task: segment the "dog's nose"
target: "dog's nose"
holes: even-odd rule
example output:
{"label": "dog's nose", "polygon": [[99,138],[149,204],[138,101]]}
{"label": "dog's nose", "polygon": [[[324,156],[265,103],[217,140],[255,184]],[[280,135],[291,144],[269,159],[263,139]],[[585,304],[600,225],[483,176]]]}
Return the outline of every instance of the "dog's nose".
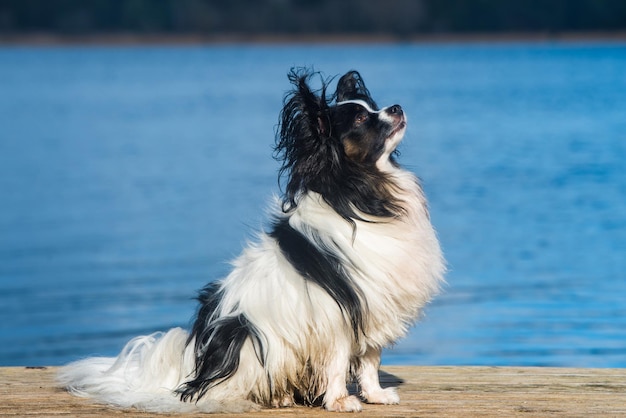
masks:
{"label": "dog's nose", "polygon": [[392,115],[397,115],[399,116],[403,114],[403,111],[401,106],[397,104],[390,107],[389,106],[388,113]]}

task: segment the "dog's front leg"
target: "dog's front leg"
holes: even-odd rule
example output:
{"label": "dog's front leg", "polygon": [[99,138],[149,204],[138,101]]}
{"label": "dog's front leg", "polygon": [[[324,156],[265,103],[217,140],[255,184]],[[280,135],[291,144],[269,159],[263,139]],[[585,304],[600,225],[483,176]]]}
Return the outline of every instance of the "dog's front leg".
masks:
{"label": "dog's front leg", "polygon": [[325,369],[327,385],[323,403],[325,408],[330,411],[343,412],[357,412],[362,410],[362,405],[359,399],[355,396],[349,395],[346,385],[350,362],[350,351],[348,347],[336,347],[334,353],[334,358],[329,361]]}
{"label": "dog's front leg", "polygon": [[395,389],[391,387],[383,389],[380,385],[379,380],[379,370],[381,354],[381,349],[369,348],[365,355],[360,358],[360,365],[358,373],[358,380],[361,387],[361,395],[368,403],[383,404],[399,404],[399,397]]}

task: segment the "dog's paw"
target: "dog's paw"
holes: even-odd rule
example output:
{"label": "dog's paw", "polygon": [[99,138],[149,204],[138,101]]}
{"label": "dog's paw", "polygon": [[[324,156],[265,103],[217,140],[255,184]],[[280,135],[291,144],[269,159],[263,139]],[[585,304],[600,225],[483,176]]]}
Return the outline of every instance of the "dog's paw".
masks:
{"label": "dog's paw", "polygon": [[370,392],[365,392],[361,395],[366,399],[368,403],[379,404],[399,404],[400,399],[397,393],[395,388],[389,387],[391,388],[381,389]]}
{"label": "dog's paw", "polygon": [[276,398],[272,399],[271,403],[272,407],[277,408],[289,407],[293,406],[295,402],[294,403],[293,397],[289,395],[286,395],[282,398]]}
{"label": "dog's paw", "polygon": [[358,412],[362,410],[362,404],[356,396],[347,396],[345,397],[339,398],[333,401],[326,403],[325,407],[328,411],[341,412]]}

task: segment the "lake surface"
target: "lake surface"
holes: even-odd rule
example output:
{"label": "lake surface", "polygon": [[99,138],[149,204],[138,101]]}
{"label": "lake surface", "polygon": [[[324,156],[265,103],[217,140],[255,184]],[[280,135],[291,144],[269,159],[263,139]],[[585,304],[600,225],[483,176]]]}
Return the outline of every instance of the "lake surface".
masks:
{"label": "lake surface", "polygon": [[384,354],[385,364],[484,365],[535,365],[626,368],[626,43],[528,43],[524,44],[339,45],[140,47],[0,47],[0,365],[57,365],[89,355],[115,355],[131,337],[176,326],[188,326],[196,308],[194,295],[205,283],[227,274],[230,261],[264,224],[265,207],[278,190],[272,144],[283,95],[289,87],[286,74],[291,66],[312,66],[330,76],[357,68],[380,105],[403,104],[410,122],[399,161],[419,175],[430,199],[431,213],[449,263],[448,284],[410,335]]}

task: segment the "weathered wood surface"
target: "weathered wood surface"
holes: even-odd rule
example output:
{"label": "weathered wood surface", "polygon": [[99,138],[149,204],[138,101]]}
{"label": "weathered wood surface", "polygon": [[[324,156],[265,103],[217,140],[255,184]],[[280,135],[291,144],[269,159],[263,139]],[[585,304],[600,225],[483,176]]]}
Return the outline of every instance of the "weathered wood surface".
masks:
{"label": "weathered wood surface", "polygon": [[[626,369],[509,368],[471,367],[384,367],[380,374],[384,386],[398,386],[401,399],[400,405],[364,405],[364,411],[358,416],[369,417],[529,417],[533,416],[594,417],[626,417]],[[54,381],[55,368],[34,369],[13,367],[0,369],[0,416],[38,416],[47,417],[66,416],[89,417],[147,417],[152,415],[136,411],[122,411],[91,403],[89,400],[77,398],[56,387]],[[266,409],[245,415],[252,417],[337,416],[318,408],[297,407],[281,409]]]}

